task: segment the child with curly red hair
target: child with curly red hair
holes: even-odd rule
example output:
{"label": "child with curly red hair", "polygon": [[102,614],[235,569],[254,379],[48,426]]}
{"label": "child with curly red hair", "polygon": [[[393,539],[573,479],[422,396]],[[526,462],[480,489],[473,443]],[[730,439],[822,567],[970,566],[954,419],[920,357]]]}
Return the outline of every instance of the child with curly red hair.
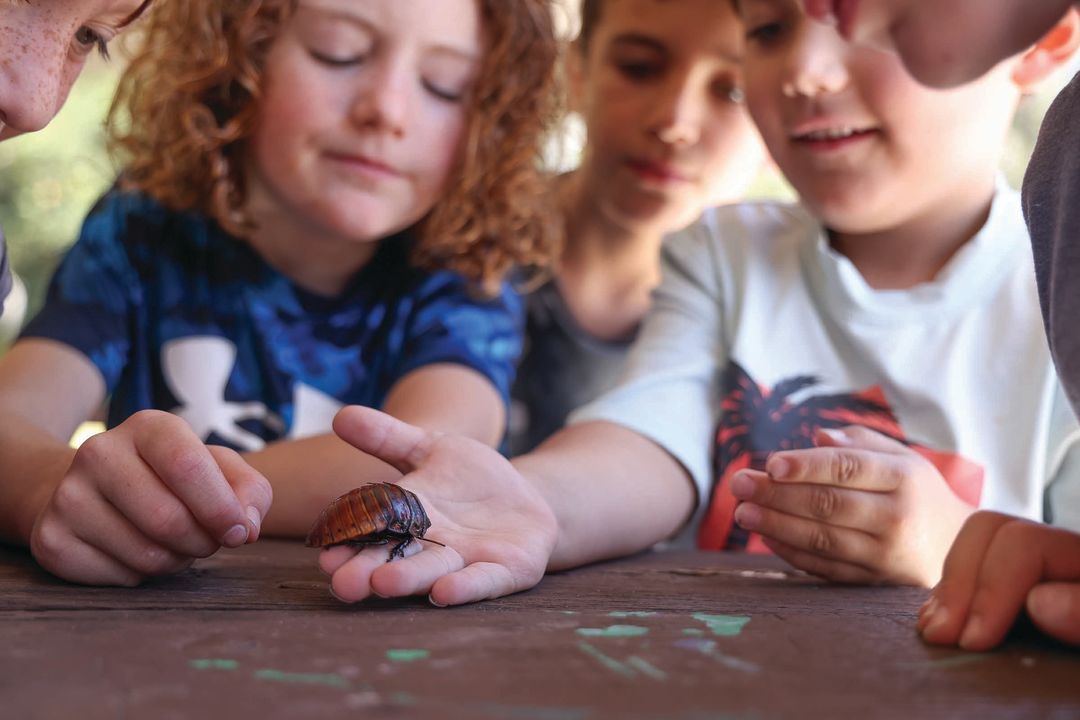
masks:
{"label": "child with curly red hair", "polygon": [[[556,244],[537,158],[552,107],[556,44],[549,0],[244,0],[216,4],[176,0],[156,6],[146,20],[144,44],[123,77],[110,119],[113,145],[126,161],[119,188],[100,200],[54,279],[45,306],[0,364],[0,534],[28,545],[45,569],[76,582],[132,585],[149,576],[174,572],[220,548],[252,541],[261,533],[302,536],[325,503],[361,482],[394,479],[398,472],[329,435],[333,416],[345,403],[375,407],[433,430],[460,432],[491,445],[503,436],[510,381],[520,347],[521,302],[503,280],[510,268],[544,263]],[[65,441],[107,398],[109,430],[72,451]]]}

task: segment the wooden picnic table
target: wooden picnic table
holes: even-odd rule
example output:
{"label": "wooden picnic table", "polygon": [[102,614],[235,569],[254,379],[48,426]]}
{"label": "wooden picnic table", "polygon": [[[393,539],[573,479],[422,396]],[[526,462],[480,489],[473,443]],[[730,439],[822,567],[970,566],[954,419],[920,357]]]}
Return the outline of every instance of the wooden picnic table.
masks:
{"label": "wooden picnic table", "polygon": [[657,552],[549,576],[530,592],[459,608],[434,608],[423,598],[344,605],[329,595],[326,579],[316,567],[316,551],[284,541],[263,542],[218,554],[179,576],[154,581],[136,589],[90,588],[66,584],[39,570],[25,551],[0,547],[0,718],[318,718],[460,718],[528,720],[720,720],[782,718],[1053,718],[1080,717],[1080,654],[1021,628],[997,651],[981,654],[925,646],[916,636],[913,622],[926,590],[831,585],[791,571],[777,558],[687,551]]}

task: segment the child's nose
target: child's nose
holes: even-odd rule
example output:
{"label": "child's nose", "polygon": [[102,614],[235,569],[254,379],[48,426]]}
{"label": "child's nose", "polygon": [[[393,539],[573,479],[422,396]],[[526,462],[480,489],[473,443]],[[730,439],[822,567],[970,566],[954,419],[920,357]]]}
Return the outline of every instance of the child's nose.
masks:
{"label": "child's nose", "polygon": [[353,102],[352,113],[353,120],[359,124],[370,127],[377,127],[399,137],[404,135],[410,109],[410,94],[412,83],[407,73],[388,65],[378,69],[373,75],[372,82],[359,93]]}
{"label": "child's nose", "polygon": [[694,145],[700,139],[704,117],[707,111],[706,100],[689,80],[678,80],[669,84],[664,95],[655,106],[655,114],[652,130],[663,143],[674,145]]}
{"label": "child's nose", "polygon": [[835,29],[815,23],[807,23],[791,46],[788,61],[787,75],[782,88],[784,95],[791,98],[808,97],[839,92],[847,86],[849,79],[844,53],[845,43]]}

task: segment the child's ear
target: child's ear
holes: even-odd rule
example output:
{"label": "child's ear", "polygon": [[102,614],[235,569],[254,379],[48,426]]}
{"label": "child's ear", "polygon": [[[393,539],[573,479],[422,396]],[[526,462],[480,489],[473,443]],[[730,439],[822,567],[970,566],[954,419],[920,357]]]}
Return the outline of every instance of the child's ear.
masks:
{"label": "child's ear", "polygon": [[1012,79],[1020,87],[1021,91],[1026,92],[1054,71],[1070,60],[1080,45],[1080,14],[1075,7],[1071,7],[1060,21],[1020,58],[1012,73]]}

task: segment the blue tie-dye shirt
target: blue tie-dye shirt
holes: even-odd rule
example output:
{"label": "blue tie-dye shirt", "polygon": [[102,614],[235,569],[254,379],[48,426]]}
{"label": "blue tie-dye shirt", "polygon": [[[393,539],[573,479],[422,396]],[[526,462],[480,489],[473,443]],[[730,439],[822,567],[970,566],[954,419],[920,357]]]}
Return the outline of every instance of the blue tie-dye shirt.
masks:
{"label": "blue tie-dye shirt", "polygon": [[344,403],[380,407],[394,384],[408,373],[431,363],[455,363],[474,369],[490,380],[506,402],[521,344],[523,304],[508,286],[493,300],[476,299],[458,274],[417,270],[409,266],[410,237],[404,234],[385,239],[372,259],[336,298],[309,293],[269,266],[250,248],[201,214],[171,211],[144,195],[112,193],[101,200],[86,220],[81,234],[54,276],[45,306],[22,335],[55,339],[83,352],[101,372],[110,396],[108,423],[111,428],[141,409],[163,409],[184,417],[204,440],[252,451],[273,440],[329,432],[331,418]]}

